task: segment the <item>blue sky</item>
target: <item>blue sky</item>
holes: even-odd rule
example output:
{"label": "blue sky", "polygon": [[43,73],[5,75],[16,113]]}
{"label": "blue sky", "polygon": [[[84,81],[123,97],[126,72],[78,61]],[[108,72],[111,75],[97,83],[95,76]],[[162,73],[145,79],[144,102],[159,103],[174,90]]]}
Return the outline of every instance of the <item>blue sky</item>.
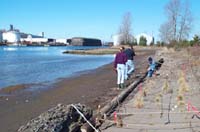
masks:
{"label": "blue sky", "polygon": [[[8,29],[10,24],[13,24],[15,28],[19,29],[23,32],[35,34],[39,34],[40,32],[44,32],[46,37],[61,38],[68,38],[77,36],[86,37],[99,38],[105,41],[110,41],[112,35],[117,33],[123,16],[127,12],[131,12],[132,16],[132,31],[134,35],[144,32],[149,34],[153,34],[158,41],[159,28],[161,24],[165,22],[166,18],[164,12],[164,8],[166,4],[169,0],[1,0],[0,3],[1,7],[0,14],[0,29]],[[200,5],[200,0],[189,0],[191,8],[194,18],[194,27],[191,36],[194,34],[200,34],[200,19],[199,15],[200,9],[198,6]]]}

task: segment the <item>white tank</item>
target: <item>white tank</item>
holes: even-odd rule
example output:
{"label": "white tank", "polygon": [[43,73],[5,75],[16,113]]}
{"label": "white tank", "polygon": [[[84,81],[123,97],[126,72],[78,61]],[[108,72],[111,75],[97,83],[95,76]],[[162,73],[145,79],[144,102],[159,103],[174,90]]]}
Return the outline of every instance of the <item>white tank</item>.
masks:
{"label": "white tank", "polygon": [[116,34],[118,35],[113,35],[112,37],[113,41],[113,45],[116,46],[121,44],[122,40],[122,35],[120,34]]}
{"label": "white tank", "polygon": [[20,42],[20,33],[16,31],[7,31],[9,32],[4,32],[3,35],[3,40],[8,42],[9,43],[16,43]]}
{"label": "white tank", "polygon": [[141,36],[145,37],[147,41],[147,45],[150,45],[152,43],[153,39],[153,37],[144,33],[142,33],[136,36],[137,42],[139,45],[140,39]]}

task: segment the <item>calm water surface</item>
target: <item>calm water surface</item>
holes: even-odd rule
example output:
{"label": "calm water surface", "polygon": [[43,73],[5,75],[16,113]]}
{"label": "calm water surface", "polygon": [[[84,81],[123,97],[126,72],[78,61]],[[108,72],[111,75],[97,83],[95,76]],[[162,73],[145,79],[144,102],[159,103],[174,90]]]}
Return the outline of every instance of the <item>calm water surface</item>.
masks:
{"label": "calm water surface", "polygon": [[1,46],[0,49],[0,88],[21,84],[49,84],[53,83],[57,81],[61,78],[72,77],[70,76],[78,75],[82,72],[87,70],[91,70],[97,68],[101,66],[109,63],[113,61],[113,55],[104,55],[100,56],[94,55],[78,55],[62,54],[63,51],[68,50],[75,49],[79,49],[98,48],[96,47],[86,47],[76,46],[54,47],[7,47]]}

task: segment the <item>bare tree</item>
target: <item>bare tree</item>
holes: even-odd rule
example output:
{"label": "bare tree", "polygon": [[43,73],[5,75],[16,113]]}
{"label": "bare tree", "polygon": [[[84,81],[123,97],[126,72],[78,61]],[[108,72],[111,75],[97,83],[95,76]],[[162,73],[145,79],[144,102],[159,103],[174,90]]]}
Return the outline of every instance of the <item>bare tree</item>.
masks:
{"label": "bare tree", "polygon": [[188,2],[184,2],[180,0],[170,0],[168,4],[166,5],[165,10],[167,17],[167,22],[161,25],[160,30],[160,32],[161,40],[165,42],[169,42],[174,40],[176,41],[180,41],[187,38],[189,35],[190,30],[191,32],[192,26],[192,15],[189,6]]}
{"label": "bare tree", "polygon": [[122,22],[120,26],[119,33],[120,34],[122,35],[122,43],[123,41],[126,45],[127,44],[131,42],[131,27],[132,23],[131,18],[131,14],[132,13],[128,12],[124,14]]}
{"label": "bare tree", "polygon": [[180,7],[181,9],[180,4],[180,0],[172,0],[166,5],[165,10],[168,17],[168,21],[171,25],[173,33],[172,39],[175,40],[177,39],[177,32],[178,18],[180,11]]}
{"label": "bare tree", "polygon": [[165,23],[161,25],[159,30],[160,34],[161,41],[167,43],[168,43],[172,40],[173,36],[173,32],[171,27],[170,29],[171,26],[169,22],[168,22],[166,23]]}
{"label": "bare tree", "polygon": [[180,41],[188,37],[192,27],[192,23],[193,19],[191,12],[189,8],[189,3],[187,2],[183,4],[183,12],[182,12],[180,17],[181,17],[180,23],[180,27],[179,31],[178,40]]}

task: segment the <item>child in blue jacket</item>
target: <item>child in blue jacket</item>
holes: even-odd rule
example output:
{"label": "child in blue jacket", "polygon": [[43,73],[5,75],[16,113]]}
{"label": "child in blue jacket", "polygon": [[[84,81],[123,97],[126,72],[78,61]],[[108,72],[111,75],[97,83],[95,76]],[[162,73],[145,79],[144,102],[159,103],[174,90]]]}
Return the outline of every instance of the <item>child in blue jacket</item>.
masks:
{"label": "child in blue jacket", "polygon": [[148,77],[152,77],[152,76],[155,71],[155,67],[156,65],[154,61],[150,56],[148,59],[149,66],[147,72],[148,72],[147,75]]}

